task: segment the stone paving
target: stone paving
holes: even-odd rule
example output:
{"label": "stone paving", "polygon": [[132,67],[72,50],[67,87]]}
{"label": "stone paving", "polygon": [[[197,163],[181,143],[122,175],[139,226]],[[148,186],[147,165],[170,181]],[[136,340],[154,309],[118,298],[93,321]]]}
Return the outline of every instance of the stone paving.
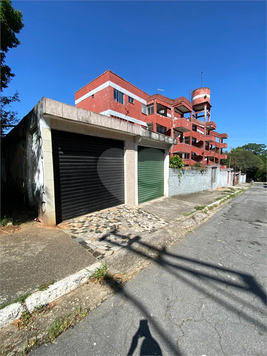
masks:
{"label": "stone paving", "polygon": [[121,205],[89,214],[65,221],[57,226],[62,229],[85,248],[89,250],[97,259],[101,259],[110,255],[123,246],[125,246],[132,243],[134,238],[139,234],[144,233],[152,233],[167,225],[167,222],[153,214],[147,212],[143,209],[125,205]]}

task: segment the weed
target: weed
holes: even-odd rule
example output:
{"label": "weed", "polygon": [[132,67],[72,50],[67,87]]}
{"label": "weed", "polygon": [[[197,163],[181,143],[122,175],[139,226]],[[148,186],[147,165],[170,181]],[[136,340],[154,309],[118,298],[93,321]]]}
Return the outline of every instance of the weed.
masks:
{"label": "weed", "polygon": [[100,267],[95,270],[93,274],[88,278],[96,283],[97,282],[103,281],[101,280],[106,279],[110,276],[111,276],[108,272],[108,268],[107,263],[105,263],[100,266]]}
{"label": "weed", "polygon": [[40,285],[38,289],[39,291],[43,291],[47,289],[48,289],[49,286],[54,284],[55,282],[55,280],[51,280],[50,282]]}
{"label": "weed", "polygon": [[192,211],[187,213],[183,213],[183,216],[187,217],[188,216],[194,213],[196,211],[194,210]]}
{"label": "weed", "polygon": [[1,219],[0,226],[6,226],[9,222],[12,226],[13,222],[12,224],[12,218],[7,218],[7,217],[5,214],[4,217]]}
{"label": "weed", "polygon": [[56,320],[55,321],[53,325],[48,332],[48,337],[50,342],[52,342],[58,336],[66,330],[71,326],[71,321],[69,317],[70,316],[66,316]]}
{"label": "weed", "polygon": [[23,303],[26,299],[31,293],[27,293],[23,295],[14,300],[12,300],[12,301],[1,304],[0,309],[0,310],[11,304],[16,303],[18,302]]}
{"label": "weed", "polygon": [[48,332],[48,341],[53,342],[58,336],[69,328],[74,326],[79,320],[83,320],[88,314],[89,312],[89,308],[83,310],[81,307],[78,307],[72,315],[70,314],[61,318],[56,320]]}
{"label": "weed", "polygon": [[206,208],[206,205],[201,205],[203,206],[195,206],[194,209],[197,210],[202,210]]}
{"label": "weed", "polygon": [[27,328],[30,324],[32,324],[35,319],[35,317],[27,311],[26,311],[21,314],[20,319],[18,319],[14,321],[14,325],[18,327],[19,330]]}
{"label": "weed", "polygon": [[23,355],[27,355],[32,349],[37,342],[37,340],[38,339],[34,338],[33,339],[26,343],[26,344],[23,350]]}
{"label": "weed", "polygon": [[43,311],[44,307],[45,306],[41,305],[39,306],[34,308],[34,309],[33,313],[37,313],[37,314]]}
{"label": "weed", "polygon": [[90,276],[89,281],[96,283],[101,283],[99,284],[107,283],[112,288],[116,290],[117,290],[121,289],[126,281],[126,280],[123,276],[119,275],[114,275],[108,272],[108,268],[107,263],[105,263],[100,267]]}

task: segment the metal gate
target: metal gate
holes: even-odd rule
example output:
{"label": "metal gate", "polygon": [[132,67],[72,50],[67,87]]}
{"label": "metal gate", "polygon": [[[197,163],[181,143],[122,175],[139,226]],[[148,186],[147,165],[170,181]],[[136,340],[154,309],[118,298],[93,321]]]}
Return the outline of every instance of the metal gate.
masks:
{"label": "metal gate", "polygon": [[138,150],[138,204],[154,199],[164,196],[164,150],[157,149],[153,148],[141,147],[139,145]]}
{"label": "metal gate", "polygon": [[60,131],[52,130],[52,136],[53,158],[55,190],[56,218],[57,224],[64,220],[114,206],[119,205],[124,203],[124,143],[121,141],[84,135]]}

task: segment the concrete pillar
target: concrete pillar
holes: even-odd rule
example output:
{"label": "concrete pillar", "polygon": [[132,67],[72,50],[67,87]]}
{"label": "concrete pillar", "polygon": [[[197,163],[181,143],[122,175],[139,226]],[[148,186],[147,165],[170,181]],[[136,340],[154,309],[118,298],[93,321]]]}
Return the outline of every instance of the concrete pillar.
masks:
{"label": "concrete pillar", "polygon": [[137,206],[138,204],[138,158],[137,143],[132,140],[125,140],[125,149],[124,164],[125,174],[124,172],[125,180],[125,203],[130,205]]}

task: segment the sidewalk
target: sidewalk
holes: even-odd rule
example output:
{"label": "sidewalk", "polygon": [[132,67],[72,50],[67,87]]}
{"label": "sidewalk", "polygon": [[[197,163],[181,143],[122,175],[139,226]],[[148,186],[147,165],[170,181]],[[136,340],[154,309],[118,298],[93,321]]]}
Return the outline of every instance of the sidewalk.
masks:
{"label": "sidewalk", "polygon": [[[123,246],[130,245],[132,240],[138,236],[140,240],[151,240],[158,230],[172,228],[172,223],[181,220],[188,220],[190,216],[185,216],[198,207],[209,205],[228,194],[231,194],[231,189],[227,188],[221,190],[209,191],[169,198],[161,198],[151,202],[145,203],[136,208],[121,206],[94,213],[62,223],[57,228],[45,228],[36,222],[28,223],[15,233],[0,233],[1,248],[0,257],[0,279],[1,287],[0,304],[9,302],[25,294],[35,291],[41,285],[62,279],[106,257],[112,256],[112,262],[115,258],[114,254]],[[243,184],[241,188],[248,188],[249,184]],[[236,185],[235,189],[240,188]]]}
{"label": "sidewalk", "polygon": [[[141,205],[137,208],[122,206],[98,212],[65,222],[54,228],[44,228],[36,222],[32,222],[22,227],[19,231],[10,234],[1,232],[0,237],[1,245],[0,260],[1,304],[12,301],[28,293],[36,293],[41,285],[54,283],[55,286],[63,281],[70,283],[74,280],[77,286],[82,284],[89,274],[87,270],[91,266],[97,268],[103,261],[107,261],[109,270],[114,273],[124,274],[137,269],[146,261],[156,258],[156,251],[163,248],[168,248],[184,236],[193,227],[213,214],[213,210],[209,211],[205,206],[219,202],[240,189],[248,189],[250,184],[243,184],[239,186],[213,191],[208,191],[182,196],[158,199]],[[52,287],[47,292],[51,301]],[[25,303],[29,309],[30,304]]]}

